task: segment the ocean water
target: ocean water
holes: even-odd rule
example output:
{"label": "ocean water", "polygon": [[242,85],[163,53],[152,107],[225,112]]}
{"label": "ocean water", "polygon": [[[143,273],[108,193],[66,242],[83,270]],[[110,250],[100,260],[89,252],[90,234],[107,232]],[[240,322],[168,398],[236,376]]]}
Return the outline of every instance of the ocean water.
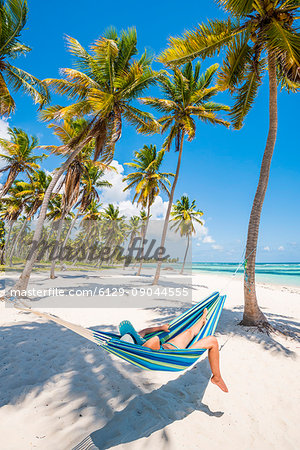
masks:
{"label": "ocean water", "polygon": [[[295,286],[300,287],[300,263],[256,263],[256,277],[257,281],[268,283],[273,283],[285,286]],[[192,268],[193,273],[202,272],[207,272],[221,274],[234,274],[239,265],[238,263],[194,263],[193,261]],[[237,276],[241,276],[244,270],[243,266],[237,271]]]}

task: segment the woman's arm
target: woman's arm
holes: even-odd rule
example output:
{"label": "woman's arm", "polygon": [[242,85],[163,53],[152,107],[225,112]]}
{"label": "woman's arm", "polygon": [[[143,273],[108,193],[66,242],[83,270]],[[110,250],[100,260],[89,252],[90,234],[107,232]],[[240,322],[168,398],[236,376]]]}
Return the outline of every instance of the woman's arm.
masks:
{"label": "woman's arm", "polygon": [[152,327],[146,328],[138,332],[141,337],[143,337],[148,334],[150,334],[156,332],[163,331],[168,332],[169,330],[169,324],[165,324],[165,325],[158,326],[156,327]]}

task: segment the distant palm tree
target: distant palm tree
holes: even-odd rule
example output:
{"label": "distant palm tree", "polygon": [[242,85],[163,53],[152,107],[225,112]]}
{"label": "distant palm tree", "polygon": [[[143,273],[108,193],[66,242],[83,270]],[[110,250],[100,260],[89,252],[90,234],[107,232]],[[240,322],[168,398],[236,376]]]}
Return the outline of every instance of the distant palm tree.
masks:
{"label": "distant palm tree", "polygon": [[171,38],[169,48],[161,55],[160,60],[167,64],[181,64],[198,56],[203,58],[213,56],[225,48],[226,55],[222,70],[219,75],[218,83],[223,90],[229,88],[235,95],[236,100],[231,112],[232,121],[235,128],[240,129],[245,117],[253,105],[266,70],[268,70],[269,86],[269,130],[260,172],[259,180],[251,212],[249,223],[245,257],[247,262],[244,279],[244,291],[245,305],[242,325],[262,325],[269,326],[264,315],[258,306],[256,294],[255,279],[255,264],[260,221],[262,208],[268,184],[271,162],[276,141],[278,123],[277,112],[277,84],[293,92],[300,88],[300,41],[299,26],[296,22],[299,17],[299,0],[280,0],[248,1],[218,0],[218,2],[232,17],[225,20],[213,20],[206,24],[201,24],[196,30],[186,33],[183,38]]}
{"label": "distant palm tree", "polygon": [[79,194],[79,200],[77,204],[77,211],[70,225],[63,243],[61,251],[62,251],[66,244],[69,238],[71,232],[79,216],[84,214],[88,209],[92,202],[98,202],[100,198],[97,189],[106,188],[110,188],[112,185],[108,181],[103,179],[105,173],[102,169],[98,167],[97,162],[87,161],[85,163],[85,169],[82,174],[81,179],[81,188]]}
{"label": "distant palm tree", "polygon": [[18,175],[23,172],[30,178],[34,171],[40,167],[37,163],[37,161],[41,161],[47,155],[37,156],[33,154],[34,150],[36,150],[38,146],[38,142],[37,138],[32,136],[30,137],[23,130],[13,127],[8,130],[11,139],[9,140],[0,137],[0,144],[6,153],[0,153],[0,158],[6,162],[6,166],[0,170],[0,172],[8,172],[8,177],[0,193],[0,198],[6,195],[12,184]]}
{"label": "distant palm tree", "polygon": [[[56,238],[57,242],[57,250],[60,246],[60,241],[64,219],[78,200],[80,193],[80,185],[82,177],[87,173],[88,167],[91,168],[91,158],[95,145],[95,140],[93,139],[86,144],[73,160],[68,167],[60,182],[60,189],[63,189],[62,201],[62,205],[64,209],[64,213],[59,220],[63,223],[58,225],[58,230]],[[84,131],[88,123],[86,120],[81,118],[82,119],[73,119],[65,120],[62,125],[54,123],[49,125],[55,135],[59,138],[63,145],[67,145],[70,140]],[[41,147],[61,156],[68,156],[68,150],[63,146],[47,145]],[[52,261],[50,273],[50,278],[55,278],[55,268],[59,253],[58,251],[54,255]],[[94,171],[108,169],[111,167],[97,161],[93,163],[95,168]],[[74,225],[76,217],[71,223],[70,228]],[[61,250],[63,247],[62,243]]]}
{"label": "distant palm tree", "polygon": [[[222,125],[229,126],[229,123],[218,116],[218,111],[228,111],[230,107],[210,101],[219,91],[218,85],[210,86],[212,79],[218,68],[217,64],[213,65],[206,70],[204,74],[200,75],[200,63],[198,62],[194,69],[191,63],[186,64],[181,71],[175,67],[172,79],[168,74],[162,75],[159,80],[160,87],[165,96],[163,99],[150,97],[139,99],[145,104],[153,107],[164,114],[159,120],[162,127],[162,133],[169,131],[164,143],[163,148],[169,151],[173,142],[175,142],[175,149],[178,153],[178,159],[176,172],[171,191],[163,229],[160,247],[164,247],[167,233],[169,220],[175,189],[179,174],[183,148],[183,143],[186,136],[188,141],[194,140],[196,132],[196,119],[216,125],[218,124]],[[157,284],[159,279],[162,260],[158,261],[153,284]]]}
{"label": "distant palm tree", "polygon": [[0,0],[0,94],[0,116],[9,115],[15,110],[15,103],[10,93],[8,85],[15,91],[22,88],[24,92],[30,95],[33,99],[35,104],[43,105],[48,102],[49,98],[48,90],[45,84],[41,81],[27,72],[12,65],[8,59],[14,59],[23,54],[25,54],[31,50],[31,48],[20,42],[20,33],[26,24],[28,9],[26,0]]}
{"label": "distant palm tree", "polygon": [[173,208],[171,212],[171,222],[175,222],[171,227],[171,229],[175,229],[175,232],[179,232],[181,237],[186,236],[187,238],[187,245],[185,253],[181,270],[181,274],[183,273],[186,261],[188,251],[190,243],[190,238],[196,231],[194,226],[194,222],[198,223],[203,226],[203,222],[198,218],[203,215],[203,211],[195,210],[196,206],[195,201],[190,202],[188,196],[183,195],[180,200],[173,204]]}
{"label": "distant palm tree", "polygon": [[8,226],[8,230],[7,235],[5,239],[5,244],[2,250],[1,258],[0,259],[4,261],[4,256],[6,255],[6,251],[10,243],[10,239],[13,226],[14,226],[15,222],[21,214],[23,210],[25,202],[23,198],[16,196],[23,189],[15,184],[10,188],[10,195],[5,197],[1,199],[0,220],[6,221]]}
{"label": "distant palm tree", "polygon": [[21,226],[17,235],[14,240],[11,250],[10,255],[10,266],[12,266],[12,258],[16,247],[28,223],[34,216],[38,211],[43,201],[44,196],[47,189],[52,179],[51,175],[47,174],[42,170],[36,170],[31,176],[31,182],[20,181],[16,181],[16,186],[22,189],[15,196],[24,200],[25,217],[22,226]]}
{"label": "distant palm tree", "polygon": [[67,41],[70,52],[76,59],[76,69],[61,69],[65,79],[49,79],[44,81],[57,93],[63,94],[76,101],[67,107],[55,106],[49,107],[43,114],[44,120],[53,120],[70,119],[88,115],[89,121],[85,130],[77,136],[71,139],[64,147],[69,154],[68,158],[65,162],[55,173],[45,196],[35,231],[31,250],[23,271],[14,288],[21,291],[26,289],[37,254],[37,245],[42,234],[43,226],[47,211],[47,207],[52,191],[60,177],[67,169],[76,156],[91,139],[95,139],[94,161],[100,157],[108,163],[113,157],[115,145],[121,136],[121,127],[123,118],[139,132],[146,134],[156,132],[160,127],[151,114],[131,105],[132,101],[150,86],[154,84],[158,77],[158,73],[153,72],[151,68],[152,58],[145,51],[139,59],[134,57],[137,53],[137,37],[135,28],[124,31],[118,36],[116,29],[111,29],[91,45],[91,53],[87,52],[75,39],[67,36]]}
{"label": "distant palm tree", "polygon": [[70,210],[66,210],[66,205],[64,197],[62,194],[57,194],[49,201],[49,211],[47,214],[47,219],[51,220],[57,224],[56,229],[56,236],[53,249],[51,253],[51,258],[50,279],[56,278],[55,273],[55,268],[56,262],[58,258],[58,254],[59,250],[61,237],[65,220],[66,219],[71,219],[75,216]]}
{"label": "distant palm tree", "polygon": [[109,204],[102,213],[103,223],[102,230],[102,234],[104,238],[104,246],[110,250],[110,254],[108,258],[108,262],[112,261],[113,253],[115,252],[111,251],[124,240],[126,229],[124,221],[125,217],[124,215],[120,215],[119,207],[115,207],[113,204]]}
{"label": "distant palm tree", "polygon": [[[5,262],[4,254],[5,240],[5,223],[4,221],[0,219],[0,266],[3,266]],[[1,202],[0,204],[0,212],[1,210]],[[0,268],[0,273],[2,269],[3,270],[4,269]]]}
{"label": "distant palm tree", "polygon": [[160,172],[160,168],[163,161],[165,150],[160,150],[158,153],[155,145],[144,145],[143,149],[135,152],[135,159],[131,163],[124,163],[136,170],[122,179],[129,182],[128,186],[123,190],[125,191],[135,186],[135,194],[133,198],[133,204],[136,200],[143,208],[147,209],[147,219],[143,231],[141,250],[141,259],[137,275],[140,275],[142,267],[144,246],[150,215],[150,211],[151,207],[161,190],[165,192],[169,198],[170,193],[168,188],[172,185],[169,178],[175,176],[172,173]]}
{"label": "distant palm tree", "polygon": [[[133,244],[134,240],[141,230],[141,218],[135,215],[130,217],[128,224],[129,241],[127,249],[128,253]],[[126,263],[130,263],[132,259],[126,257],[125,256],[123,269],[125,269],[126,265]]]}

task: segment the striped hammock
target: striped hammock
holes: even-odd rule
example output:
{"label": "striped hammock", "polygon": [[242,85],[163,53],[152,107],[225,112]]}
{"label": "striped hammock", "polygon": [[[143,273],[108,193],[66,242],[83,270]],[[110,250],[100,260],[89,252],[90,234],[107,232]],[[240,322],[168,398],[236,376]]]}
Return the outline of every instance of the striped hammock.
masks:
{"label": "striped hammock", "polygon": [[53,321],[73,331],[100,346],[105,350],[138,367],[149,370],[172,371],[178,371],[186,369],[195,363],[207,349],[190,349],[189,347],[194,343],[207,336],[214,334],[226,297],[216,292],[209,296],[209,297],[198,303],[170,322],[168,332],[161,331],[147,335],[147,339],[153,336],[159,336],[161,343],[165,343],[190,327],[198,321],[206,307],[208,311],[206,324],[202,327],[198,335],[194,338],[186,349],[166,349],[154,350],[131,343],[120,340],[120,335],[112,333],[98,331],[85,328],[71,323],[50,314],[35,311],[29,308],[15,306],[19,309],[30,312]]}

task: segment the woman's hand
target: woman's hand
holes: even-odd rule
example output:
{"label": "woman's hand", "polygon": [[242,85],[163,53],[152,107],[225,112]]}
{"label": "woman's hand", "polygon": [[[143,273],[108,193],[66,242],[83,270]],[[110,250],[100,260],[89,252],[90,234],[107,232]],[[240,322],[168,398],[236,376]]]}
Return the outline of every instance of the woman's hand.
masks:
{"label": "woman's hand", "polygon": [[162,331],[169,332],[169,328],[170,324],[169,323],[164,325],[163,325],[161,329]]}

